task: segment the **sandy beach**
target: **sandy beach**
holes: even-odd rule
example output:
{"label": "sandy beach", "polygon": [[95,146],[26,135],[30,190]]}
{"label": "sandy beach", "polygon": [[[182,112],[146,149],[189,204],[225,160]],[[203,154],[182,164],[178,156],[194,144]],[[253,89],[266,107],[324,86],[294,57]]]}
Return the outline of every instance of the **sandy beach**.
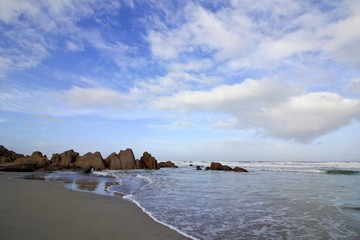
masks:
{"label": "sandy beach", "polygon": [[18,173],[0,173],[0,239],[69,239],[155,239],[159,240],[164,239],[188,239],[173,230],[163,225],[156,222],[143,212],[134,204],[125,200],[113,197],[96,195],[96,194],[73,191],[64,188],[62,183],[56,182],[48,182],[36,180],[13,179]]}

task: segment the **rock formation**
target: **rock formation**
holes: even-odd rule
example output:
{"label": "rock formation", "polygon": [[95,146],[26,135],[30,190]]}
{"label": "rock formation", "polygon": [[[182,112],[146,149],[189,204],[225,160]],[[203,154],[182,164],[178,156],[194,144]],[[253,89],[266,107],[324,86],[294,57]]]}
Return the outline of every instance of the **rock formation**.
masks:
{"label": "rock formation", "polygon": [[57,153],[53,154],[50,163],[51,161],[51,167],[55,168],[64,169],[70,169],[75,167],[75,165],[74,163],[79,155],[79,153],[74,151],[75,150],[71,149],[60,154]]}
{"label": "rock formation", "polygon": [[92,153],[90,152],[81,157],[77,157],[76,161],[75,162],[75,167],[78,168],[84,169],[89,167],[90,166],[96,170],[103,170],[105,169],[105,165],[102,157],[100,153],[98,152]]}
{"label": "rock formation", "polygon": [[37,169],[44,168],[48,167],[49,163],[49,161],[46,156],[47,155],[44,155],[40,152],[38,151],[34,151],[30,157],[25,157],[19,158],[14,161],[14,164],[19,164],[26,163],[35,164],[35,168]]}
{"label": "rock formation", "polygon": [[167,162],[159,162],[158,165],[159,168],[177,168],[177,167],[174,163],[170,161],[165,161]]}
{"label": "rock formation", "polygon": [[[71,149],[60,154],[57,153],[53,154],[51,160],[48,160],[47,156],[38,151],[33,152],[31,156],[26,156],[7,149],[4,146],[0,145],[0,171],[11,171],[30,172],[39,169],[51,170],[72,169],[80,169],[84,172],[89,173],[92,169],[99,170],[109,169],[114,170],[148,169],[157,169],[165,167],[173,168],[176,167],[174,163],[170,161],[162,162],[158,163],[156,159],[149,152],[144,152],[140,160],[136,160],[132,149],[121,150],[118,154],[114,153],[111,154],[104,160],[99,152],[92,153],[90,152],[83,156]],[[232,168],[227,165],[223,165],[218,162],[212,162],[210,166],[205,169],[206,170],[228,171],[241,172],[248,172],[246,169],[239,167]],[[202,170],[201,166],[196,166],[196,170]]]}
{"label": "rock formation", "polygon": [[[72,149],[66,151],[60,154],[56,153],[53,154],[50,161],[48,160],[47,156],[38,151],[33,152],[31,156],[27,156],[13,152],[0,145],[0,171],[33,171],[39,169],[44,169],[48,171],[67,169],[78,169],[84,172],[89,172],[93,169],[98,170],[102,170],[106,169],[117,170],[146,169],[159,169],[159,165],[156,159],[149,152],[144,152],[140,160],[136,160],[132,149],[128,148],[125,150],[121,150],[118,154],[114,153],[111,154],[104,160],[99,152],[92,153],[90,152],[81,157],[78,152],[76,152]],[[170,161],[160,163],[160,167],[176,167],[174,163]]]}
{"label": "rock formation", "polygon": [[147,152],[144,152],[142,158],[141,156],[140,160],[144,167],[144,169],[159,169],[157,162],[157,161],[152,155]]}
{"label": "rock formation", "polygon": [[223,171],[232,171],[233,170],[230,166],[226,165],[223,165],[221,169]]}
{"label": "rock formation", "polygon": [[108,169],[113,170],[117,170],[122,169],[122,167],[120,159],[118,156],[114,151],[113,153],[108,156],[105,160],[106,165]]}
{"label": "rock formation", "polygon": [[119,154],[114,153],[110,154],[104,161],[106,167],[111,170],[122,170],[143,169],[159,169],[156,159],[149,154],[150,153],[144,152],[144,153],[140,160],[135,160],[135,157],[133,152],[132,149],[128,148],[125,150],[120,150]]}
{"label": "rock formation", "polygon": [[213,170],[222,170],[222,164],[217,162],[212,162],[210,166],[210,169]]}
{"label": "rock formation", "polygon": [[15,172],[32,172],[36,170],[36,164],[30,163],[16,163],[12,162],[14,163],[2,163],[0,166],[0,171]]}
{"label": "rock formation", "polygon": [[137,159],[138,160],[135,160],[136,169],[144,169],[144,167],[141,161]]}
{"label": "rock formation", "polygon": [[13,151],[9,150],[2,145],[0,145],[0,164],[3,163],[10,163],[14,161],[19,158],[23,158],[26,157],[22,154],[19,154]]}
{"label": "rock formation", "polygon": [[240,167],[235,167],[233,170],[233,171],[238,172],[249,172],[245,169]]}
{"label": "rock formation", "polygon": [[125,150],[121,150],[118,155],[119,158],[121,163],[121,169],[128,170],[132,169],[136,169],[135,157],[133,152],[132,149],[128,148]]}
{"label": "rock formation", "polygon": [[222,165],[221,163],[216,162],[212,162],[209,168],[208,166],[205,170],[212,170],[223,171],[227,171],[244,172],[249,172],[245,169],[240,167],[235,167],[233,170],[230,166],[226,165]]}

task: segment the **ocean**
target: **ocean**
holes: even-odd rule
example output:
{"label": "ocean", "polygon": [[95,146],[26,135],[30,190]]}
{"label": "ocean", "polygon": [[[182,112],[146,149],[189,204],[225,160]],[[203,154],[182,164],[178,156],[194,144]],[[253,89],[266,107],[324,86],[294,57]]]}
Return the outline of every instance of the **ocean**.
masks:
{"label": "ocean", "polygon": [[50,180],[62,180],[66,182],[66,187],[76,190],[94,192],[100,194],[121,196],[135,203],[155,220],[164,224],[193,239],[202,239],[206,240],[215,239],[360,239],[360,162],[221,162],[230,166],[238,166],[248,169],[248,173],[227,172],[219,171],[201,171],[195,170],[195,166],[209,166],[211,162],[201,162],[184,161],[175,163],[180,168],[154,170],[108,171],[94,172],[88,176],[71,172],[60,172],[49,174],[46,178]]}

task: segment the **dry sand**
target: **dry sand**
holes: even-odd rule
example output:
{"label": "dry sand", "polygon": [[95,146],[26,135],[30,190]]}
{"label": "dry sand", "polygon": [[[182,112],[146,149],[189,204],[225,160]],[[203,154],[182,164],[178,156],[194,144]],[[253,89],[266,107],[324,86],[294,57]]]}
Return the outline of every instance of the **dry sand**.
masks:
{"label": "dry sand", "polygon": [[134,204],[125,200],[112,197],[104,196],[88,193],[78,192],[65,189],[61,183],[35,180],[9,179],[15,177],[17,173],[4,173],[0,172],[0,239],[8,240],[15,239],[42,239],[46,240],[65,239],[69,240],[74,239],[145,239],[187,239],[186,237],[169,228],[154,221]]}

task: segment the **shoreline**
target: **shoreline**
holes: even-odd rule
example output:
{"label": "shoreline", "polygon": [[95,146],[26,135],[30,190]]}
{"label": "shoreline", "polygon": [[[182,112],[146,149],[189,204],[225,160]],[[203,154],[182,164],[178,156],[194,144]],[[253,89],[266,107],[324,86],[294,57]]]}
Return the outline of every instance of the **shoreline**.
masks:
{"label": "shoreline", "polygon": [[155,220],[133,201],[129,201],[120,198],[101,195],[95,193],[87,192],[75,191],[65,188],[64,183],[57,181],[44,181],[20,179],[16,178],[22,174],[16,173],[6,173],[0,172],[0,191],[2,196],[0,199],[0,239],[72,239],[113,239],[119,237],[125,239],[190,239],[174,229]]}

